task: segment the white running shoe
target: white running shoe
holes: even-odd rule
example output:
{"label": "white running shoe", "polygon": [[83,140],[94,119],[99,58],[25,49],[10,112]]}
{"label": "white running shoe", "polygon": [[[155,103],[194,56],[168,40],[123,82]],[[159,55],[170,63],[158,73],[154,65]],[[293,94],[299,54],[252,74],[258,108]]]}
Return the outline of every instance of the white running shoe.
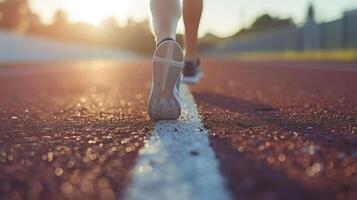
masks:
{"label": "white running shoe", "polygon": [[179,87],[181,79],[181,72],[184,65],[182,48],[180,46],[176,41],[172,40],[166,40],[159,44],[156,49],[153,58],[153,73],[151,93],[149,98],[148,107],[148,113],[151,118],[155,120],[175,120],[179,118],[181,114],[181,106],[179,96]]}

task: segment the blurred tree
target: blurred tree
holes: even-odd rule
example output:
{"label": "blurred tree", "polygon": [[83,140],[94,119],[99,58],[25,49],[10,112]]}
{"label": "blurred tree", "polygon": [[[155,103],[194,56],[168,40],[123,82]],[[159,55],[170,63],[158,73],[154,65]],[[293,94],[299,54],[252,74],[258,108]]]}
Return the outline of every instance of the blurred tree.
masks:
{"label": "blurred tree", "polygon": [[261,31],[279,28],[289,26],[295,26],[295,25],[291,18],[286,19],[282,19],[275,17],[273,17],[268,14],[264,14],[256,19],[251,26],[250,30],[253,31]]}
{"label": "blurred tree", "polygon": [[308,9],[307,16],[307,20],[313,20],[314,22],[315,16],[315,10],[313,4],[310,3]]}
{"label": "blurred tree", "polygon": [[62,27],[66,26],[68,24],[68,20],[67,13],[65,11],[61,10],[57,10],[54,15],[53,20],[53,26],[57,26]]}
{"label": "blurred tree", "polygon": [[264,14],[258,17],[257,17],[255,21],[251,24],[250,28],[243,28],[232,37],[241,37],[239,36],[255,33],[260,32],[287,27],[296,27],[296,25],[291,18],[283,19],[277,17],[273,17],[268,14]]}
{"label": "blurred tree", "polygon": [[211,48],[216,47],[223,41],[225,40],[222,38],[220,38],[213,34],[209,33],[207,33],[204,37],[200,38],[199,43],[199,49],[207,49]]}
{"label": "blurred tree", "polygon": [[28,18],[29,22],[28,33],[38,33],[43,31],[44,27],[42,23],[41,22],[40,18],[37,14],[31,13],[29,17]]}
{"label": "blurred tree", "polygon": [[116,17],[107,17],[109,18],[105,18],[102,22],[102,27],[106,29],[118,29],[118,23],[116,19],[114,18]]}
{"label": "blurred tree", "polygon": [[103,20],[101,25],[100,28],[100,33],[97,38],[98,38],[103,45],[114,47],[112,46],[117,46],[120,41],[120,39],[119,39],[121,34],[120,32],[121,30],[115,17],[108,17]]}
{"label": "blurred tree", "polygon": [[268,14],[263,14],[255,19],[255,21],[251,24],[249,28],[244,28],[242,29],[232,36],[227,37],[225,38],[221,38],[211,34],[207,34],[202,38],[200,39],[199,44],[199,48],[202,49],[206,49],[215,47],[219,47],[220,45],[224,45],[239,37],[260,32],[287,27],[297,27],[291,18],[283,19],[277,17],[273,17]]}
{"label": "blurred tree", "polygon": [[1,12],[0,27],[3,28],[22,32],[26,32],[27,29],[29,24],[28,19],[28,18],[31,14],[31,12],[28,5],[28,1],[26,0],[5,0],[1,2],[0,3],[0,14]]}
{"label": "blurred tree", "polygon": [[303,46],[305,50],[311,50],[318,49],[320,45],[320,33],[319,27],[316,21],[315,20],[315,11],[314,7],[312,3],[310,3],[308,8],[307,13],[306,21],[303,28]]}
{"label": "blurred tree", "polygon": [[128,20],[127,26],[121,29],[120,34],[119,46],[123,47],[130,50],[142,53],[152,53],[154,49],[155,46],[154,37],[150,29],[150,24],[148,21],[136,22],[132,19]]}
{"label": "blurred tree", "polygon": [[50,36],[57,38],[65,39],[66,40],[70,40],[74,37],[76,32],[74,30],[70,25],[68,21],[67,13],[65,11],[61,10],[58,10],[54,13],[53,18],[53,23],[49,26],[47,27],[46,34],[48,34]]}
{"label": "blurred tree", "polygon": [[109,17],[105,19],[99,27],[84,23],[72,23],[68,20],[67,13],[62,10],[57,10],[54,14],[53,19],[53,23],[49,25],[45,25],[41,23],[40,17],[29,9],[27,0],[0,0],[0,28],[5,28],[18,31],[22,27],[26,27],[26,33],[36,34],[61,40],[93,45],[98,46],[115,47],[146,54],[151,54],[155,47],[154,37],[150,29],[150,25],[148,21],[137,22],[130,19],[125,27],[120,27],[114,17]]}

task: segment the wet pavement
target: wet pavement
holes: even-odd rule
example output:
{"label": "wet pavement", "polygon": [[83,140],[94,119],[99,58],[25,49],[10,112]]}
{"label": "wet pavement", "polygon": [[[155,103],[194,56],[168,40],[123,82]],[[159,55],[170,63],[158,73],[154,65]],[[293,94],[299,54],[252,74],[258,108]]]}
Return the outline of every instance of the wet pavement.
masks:
{"label": "wet pavement", "polygon": [[[209,130],[210,140],[220,163],[220,169],[229,189],[237,199],[331,199],[351,200],[357,197],[357,72],[318,70],[308,70],[309,66],[357,66],[353,63],[278,62],[255,62],[211,59],[204,62],[205,77],[201,83],[191,88],[205,127]],[[153,127],[153,123],[146,115],[146,102],[150,86],[151,73],[150,62],[146,61],[119,63],[109,62],[79,63],[78,70],[53,71],[53,67],[69,67],[72,63],[18,66],[19,70],[31,67],[50,72],[18,77],[0,77],[0,199],[99,199],[121,199],[130,181],[131,171],[134,167],[138,151],[143,145]]]}

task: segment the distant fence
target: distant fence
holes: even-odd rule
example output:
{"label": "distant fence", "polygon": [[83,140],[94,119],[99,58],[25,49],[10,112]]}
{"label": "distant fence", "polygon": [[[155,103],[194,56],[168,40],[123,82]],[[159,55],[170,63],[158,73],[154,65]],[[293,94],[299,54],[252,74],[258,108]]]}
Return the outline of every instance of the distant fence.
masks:
{"label": "distant fence", "polygon": [[350,49],[357,49],[357,10],[352,10],[354,11],[345,12],[343,18],[335,21],[319,24],[313,21],[308,21],[302,28],[288,27],[278,30],[273,30],[262,33],[241,37],[222,48],[223,51],[250,52],[255,51],[293,51],[316,50]]}

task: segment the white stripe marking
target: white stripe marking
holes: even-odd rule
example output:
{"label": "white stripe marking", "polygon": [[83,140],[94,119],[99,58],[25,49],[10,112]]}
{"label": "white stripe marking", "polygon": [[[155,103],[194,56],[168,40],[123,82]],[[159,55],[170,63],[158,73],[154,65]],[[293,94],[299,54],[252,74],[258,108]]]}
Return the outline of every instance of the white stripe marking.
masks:
{"label": "white stripe marking", "polygon": [[166,199],[175,200],[195,199],[216,200],[225,200],[231,198],[224,186],[224,182],[219,172],[218,162],[212,149],[209,144],[207,131],[204,129],[191,93],[186,85],[182,85],[181,91],[182,107],[182,115],[179,121],[162,121],[155,124],[154,131],[145,145],[139,152],[139,157],[133,172],[133,181],[126,194],[126,199],[133,200],[141,200],[139,199],[152,200]]}

